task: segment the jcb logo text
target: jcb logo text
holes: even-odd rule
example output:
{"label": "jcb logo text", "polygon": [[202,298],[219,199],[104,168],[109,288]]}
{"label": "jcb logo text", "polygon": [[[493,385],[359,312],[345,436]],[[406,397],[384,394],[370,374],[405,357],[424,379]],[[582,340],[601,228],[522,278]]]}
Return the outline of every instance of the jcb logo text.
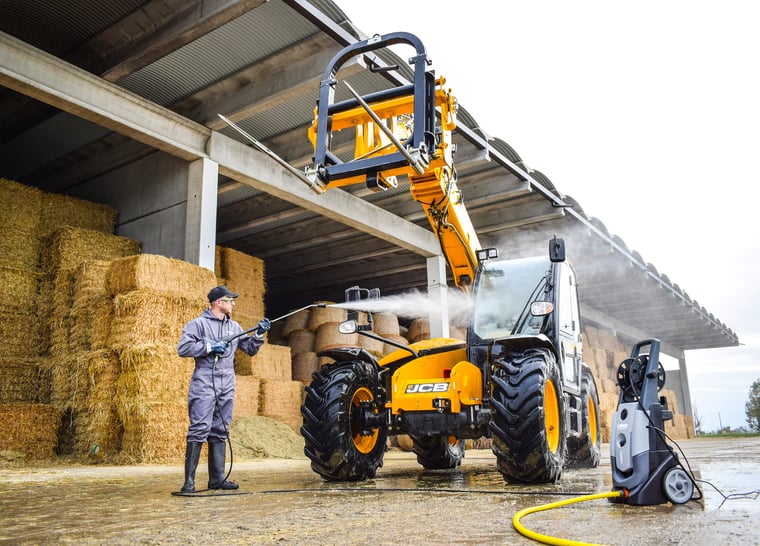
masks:
{"label": "jcb logo text", "polygon": [[416,393],[447,392],[449,384],[447,383],[424,383],[422,384],[411,384],[407,386],[405,393],[409,394]]}

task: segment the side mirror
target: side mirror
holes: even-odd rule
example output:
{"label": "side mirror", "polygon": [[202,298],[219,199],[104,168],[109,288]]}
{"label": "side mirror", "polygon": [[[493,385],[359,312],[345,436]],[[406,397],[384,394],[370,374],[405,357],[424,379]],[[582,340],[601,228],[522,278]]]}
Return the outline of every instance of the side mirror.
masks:
{"label": "side mirror", "polygon": [[551,262],[565,262],[566,256],[565,243],[563,239],[558,239],[555,235],[549,242],[549,255]]}

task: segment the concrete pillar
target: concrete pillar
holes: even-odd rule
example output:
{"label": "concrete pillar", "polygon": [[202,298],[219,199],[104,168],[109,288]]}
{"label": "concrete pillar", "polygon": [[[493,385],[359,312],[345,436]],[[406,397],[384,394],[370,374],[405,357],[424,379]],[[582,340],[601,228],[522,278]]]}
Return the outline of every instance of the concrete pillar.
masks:
{"label": "concrete pillar", "polygon": [[202,158],[189,163],[187,186],[187,198],[185,240],[185,261],[204,267],[213,271],[215,266],[216,229],[218,176],[218,164],[207,158]]}
{"label": "concrete pillar", "polygon": [[431,338],[442,337],[449,337],[449,317],[447,301],[446,270],[446,262],[443,256],[439,255],[427,258],[427,289],[429,298],[433,304],[429,317]]}

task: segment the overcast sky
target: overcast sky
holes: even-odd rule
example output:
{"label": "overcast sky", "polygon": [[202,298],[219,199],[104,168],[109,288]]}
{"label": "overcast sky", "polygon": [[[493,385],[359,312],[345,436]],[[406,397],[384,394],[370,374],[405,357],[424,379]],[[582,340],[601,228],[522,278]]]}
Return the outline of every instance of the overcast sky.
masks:
{"label": "overcast sky", "polygon": [[529,166],[546,174],[559,191],[574,198],[588,216],[597,217],[611,231],[739,335],[741,347],[686,352],[693,402],[706,430],[746,426],[744,407],[753,380],[760,379],[760,242],[756,199],[760,168],[755,167],[760,148],[760,33],[757,28],[760,5],[754,1],[650,0],[636,2],[590,1],[439,0],[435,2],[336,0],[351,21],[367,35],[404,31],[416,34],[425,45],[437,75],[445,76],[455,95],[486,132],[509,143]]}

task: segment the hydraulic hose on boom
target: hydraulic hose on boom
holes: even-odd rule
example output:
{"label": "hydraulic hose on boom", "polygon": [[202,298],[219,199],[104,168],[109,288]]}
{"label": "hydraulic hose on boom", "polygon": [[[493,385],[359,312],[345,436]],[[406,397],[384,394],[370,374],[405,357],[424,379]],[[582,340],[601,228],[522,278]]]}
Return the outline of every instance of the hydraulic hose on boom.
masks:
{"label": "hydraulic hose on boom", "polygon": [[[433,71],[426,68],[429,63],[423,43],[413,34],[400,32],[375,37],[349,45],[335,55],[326,69],[320,87],[320,94],[309,136],[315,150],[314,165],[306,174],[312,185],[321,191],[362,182],[376,192],[398,187],[397,176],[408,176],[412,197],[420,203],[440,243],[457,286],[468,292],[477,268],[477,254],[480,244],[457,185],[453,157],[455,149],[451,134],[456,125],[457,100],[449,91],[444,90],[445,78],[436,79]],[[354,57],[395,44],[406,44],[414,47],[416,54],[408,60],[414,69],[413,83],[361,96],[345,81],[345,86],[354,98],[335,103],[337,75],[341,66]],[[342,130],[354,130],[352,158],[344,162],[339,155],[350,152],[344,148],[330,149],[340,139],[333,137]]]}

